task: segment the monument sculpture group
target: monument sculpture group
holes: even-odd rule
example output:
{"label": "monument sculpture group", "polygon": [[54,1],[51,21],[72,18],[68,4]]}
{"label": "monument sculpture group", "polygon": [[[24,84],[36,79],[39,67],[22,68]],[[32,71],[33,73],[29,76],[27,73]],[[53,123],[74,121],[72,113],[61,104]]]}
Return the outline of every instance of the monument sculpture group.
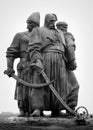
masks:
{"label": "monument sculpture group", "polygon": [[[69,116],[75,116],[75,109],[77,105],[78,101],[78,97],[79,85],[75,75],[73,71],[77,68],[75,53],[76,47],[75,41],[75,37],[69,32],[68,31],[68,25],[66,22],[62,21],[58,21],[56,14],[47,14],[45,15],[44,24],[41,28],[40,25],[40,13],[38,12],[34,12],[28,17],[26,22],[27,24],[27,31],[17,33],[14,37],[12,42],[10,46],[8,47],[6,52],[7,64],[7,68],[4,73],[11,77],[15,78],[17,80],[16,84],[15,95],[14,97],[16,101],[17,100],[20,113],[19,116],[34,116],[32,117],[44,116],[42,111],[51,111],[51,115],[52,117],[63,116],[62,110],[66,110],[66,115]],[[17,76],[13,73],[15,73],[14,68],[14,62],[16,58],[20,58],[20,61],[17,66]]]}

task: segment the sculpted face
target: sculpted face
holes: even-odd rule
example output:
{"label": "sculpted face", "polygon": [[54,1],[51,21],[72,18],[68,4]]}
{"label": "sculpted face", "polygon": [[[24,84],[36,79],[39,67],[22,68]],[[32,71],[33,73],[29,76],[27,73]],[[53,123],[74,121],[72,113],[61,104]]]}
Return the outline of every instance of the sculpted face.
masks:
{"label": "sculpted face", "polygon": [[46,14],[45,18],[45,22],[44,26],[50,29],[54,29],[55,27],[56,18],[55,15],[51,14]]}
{"label": "sculpted face", "polygon": [[48,27],[51,29],[55,29],[55,22],[56,21],[50,20],[48,24]]}
{"label": "sculpted face", "polygon": [[61,25],[60,25],[56,27],[58,28],[57,29],[64,31],[62,32],[67,32],[67,28],[65,28]]}
{"label": "sculpted face", "polygon": [[27,29],[31,32],[33,29],[34,28],[37,26],[36,23],[32,22],[28,22],[30,23],[27,23]]}

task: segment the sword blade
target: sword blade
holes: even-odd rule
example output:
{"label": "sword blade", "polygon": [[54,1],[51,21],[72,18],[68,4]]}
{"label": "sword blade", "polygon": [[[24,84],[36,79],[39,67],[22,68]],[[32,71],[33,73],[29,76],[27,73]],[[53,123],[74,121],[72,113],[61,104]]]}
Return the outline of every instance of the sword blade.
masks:
{"label": "sword blade", "polygon": [[[65,107],[65,109],[71,113],[71,114],[76,115],[76,114],[66,103],[61,97],[54,87],[52,86],[54,85],[50,84],[49,87],[53,93],[64,107]],[[50,82],[49,78],[47,76],[43,70],[42,69],[41,73],[47,83]]]}
{"label": "sword blade", "polygon": [[13,73],[12,78],[13,78],[19,82],[20,83],[26,86],[26,87],[37,88],[35,89],[40,88],[46,86],[53,83],[55,81],[53,80],[51,81],[46,83],[40,84],[34,84],[36,83],[32,84],[21,79],[17,76],[14,74]]}

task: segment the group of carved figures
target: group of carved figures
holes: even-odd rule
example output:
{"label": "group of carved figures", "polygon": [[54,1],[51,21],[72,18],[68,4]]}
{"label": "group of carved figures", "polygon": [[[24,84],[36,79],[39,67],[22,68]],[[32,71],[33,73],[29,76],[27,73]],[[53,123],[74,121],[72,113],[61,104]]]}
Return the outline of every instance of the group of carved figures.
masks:
{"label": "group of carved figures", "polygon": [[[73,110],[74,110],[77,105],[78,99],[78,95],[79,85],[76,78],[74,73],[73,70],[75,70],[77,66],[75,56],[76,45],[75,44],[75,39],[73,35],[69,32],[67,31],[68,29],[68,25],[67,23],[62,21],[58,22],[57,23],[57,18],[56,14],[47,14],[45,15],[44,26],[40,27],[40,13],[38,12],[33,12],[28,18],[26,22],[28,31],[17,33],[15,36],[11,44],[8,48],[6,53],[7,63],[7,70],[4,72],[10,77],[15,73],[14,68],[14,61],[16,58],[20,58],[20,61],[17,66],[17,73],[19,78],[29,83],[33,84],[37,84],[37,89],[33,87],[28,87],[24,85],[17,81],[16,84],[15,97],[14,97],[18,102],[18,106],[20,113],[19,117],[20,116],[26,116],[27,114],[33,116],[41,116],[43,115],[43,111],[50,111],[52,112],[52,116],[57,116],[61,115],[62,110],[66,110],[63,106],[55,96],[52,92],[48,86],[49,85],[42,87],[38,87],[38,85],[42,84],[46,82],[42,75],[38,72],[43,69],[50,81],[54,80],[53,85],[53,86],[67,105]],[[37,66],[39,66],[40,70],[39,70]],[[65,113],[69,113],[68,111]]]}

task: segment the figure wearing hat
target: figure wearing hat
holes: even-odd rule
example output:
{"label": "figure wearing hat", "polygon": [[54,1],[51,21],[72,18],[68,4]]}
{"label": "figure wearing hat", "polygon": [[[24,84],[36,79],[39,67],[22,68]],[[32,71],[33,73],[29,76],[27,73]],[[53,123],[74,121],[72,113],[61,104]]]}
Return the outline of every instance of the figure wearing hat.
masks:
{"label": "figure wearing hat", "polygon": [[[39,28],[35,28],[32,32],[31,34],[31,38],[29,43],[29,47],[30,59],[34,64],[38,64],[44,67],[46,69],[44,70],[50,81],[55,79],[55,81],[53,84],[53,85],[57,91],[64,100],[66,100],[67,89],[66,84],[66,69],[65,62],[63,56],[65,52],[65,48],[63,44],[63,42],[59,33],[56,29],[55,27],[55,23],[57,20],[57,18],[55,14],[46,14],[45,19],[44,26]],[[41,111],[45,110],[49,110],[52,111],[52,116],[56,116],[60,115],[60,111],[64,108],[55,96],[48,87],[43,87],[45,88],[35,89],[33,88],[31,92],[31,96],[32,110],[32,116],[39,116],[41,115]],[[34,75],[33,73],[34,83],[41,83],[45,82],[44,77],[43,79],[42,75],[38,75],[37,69],[36,71],[34,68]]]}
{"label": "figure wearing hat", "polygon": [[75,56],[75,51],[76,47],[75,42],[75,38],[74,37],[71,33],[67,32],[68,24],[65,22],[58,22],[56,25],[59,32],[63,40],[64,40],[64,44],[66,48],[66,54],[65,54],[67,59],[68,69],[73,70],[75,70],[77,66],[76,67]]}
{"label": "figure wearing hat", "polygon": [[68,93],[66,101],[69,106],[74,110],[77,105],[78,101],[78,95],[79,85],[75,75],[73,71],[74,70],[76,69],[75,54],[76,45],[75,44],[75,39],[73,35],[67,31],[68,27],[68,24],[66,22],[62,21],[63,22],[58,22],[56,25],[58,30],[60,34],[62,39],[63,39],[65,48],[66,49],[65,53],[67,70],[67,74],[68,80],[67,79],[68,85],[68,87],[69,93]]}
{"label": "figure wearing hat", "polygon": [[[18,77],[24,80],[26,80],[30,79],[31,77],[29,73],[29,79],[28,77],[28,76],[23,74],[24,66],[26,62],[27,58],[27,55],[26,50],[27,50],[30,37],[31,33],[33,29],[34,28],[39,27],[40,23],[40,16],[39,12],[35,12],[31,14],[28,18],[26,22],[27,22],[27,28],[28,30],[24,32],[17,33],[14,38],[10,46],[10,48],[9,46],[6,53],[7,63],[7,70],[5,71],[10,78],[11,76],[11,74],[15,72],[14,69],[14,60],[18,58],[20,58],[20,60],[17,66]],[[29,94],[31,90],[29,87],[29,89],[27,88],[23,85],[17,82],[16,84],[15,97],[15,98],[18,102],[19,112],[20,110],[20,115],[18,116],[26,116],[24,115],[28,112],[29,114],[29,107],[30,109],[29,102]]]}

